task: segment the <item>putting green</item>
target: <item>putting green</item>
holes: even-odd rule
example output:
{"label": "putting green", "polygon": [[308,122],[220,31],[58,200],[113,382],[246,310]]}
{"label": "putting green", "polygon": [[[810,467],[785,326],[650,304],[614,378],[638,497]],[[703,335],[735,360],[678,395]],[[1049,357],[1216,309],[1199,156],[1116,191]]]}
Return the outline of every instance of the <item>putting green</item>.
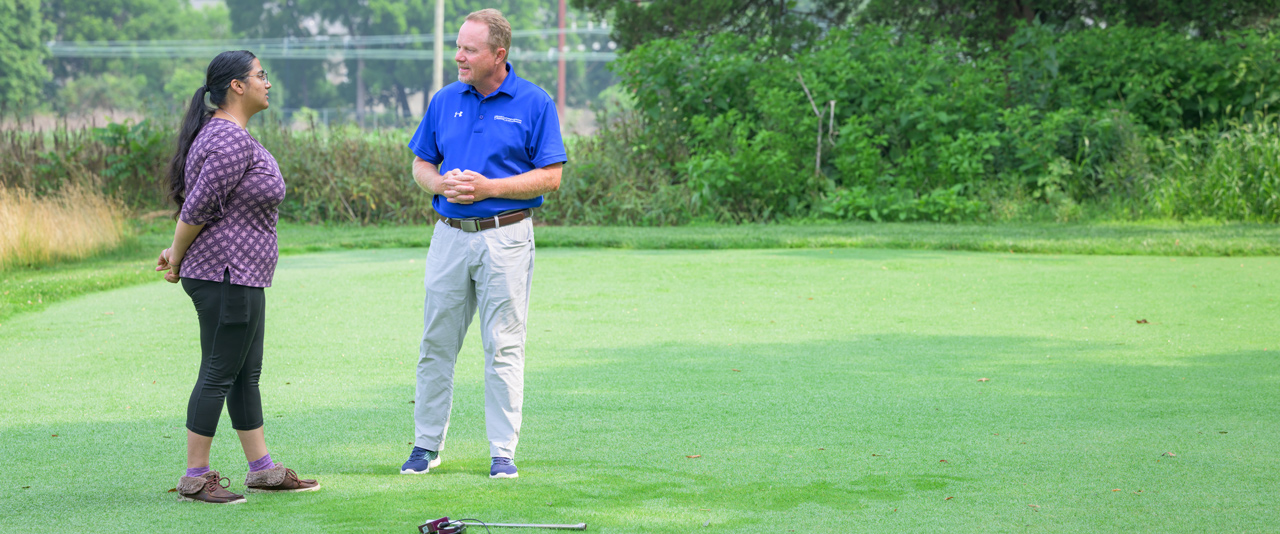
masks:
{"label": "putting green", "polygon": [[[262,386],[272,457],[325,485],[318,493],[250,496],[247,505],[224,507],[174,502],[173,488],[183,467],[185,405],[199,360],[194,311],[180,287],[159,282],[85,296],[12,318],[0,326],[0,371],[5,391],[0,416],[0,530],[12,532],[188,532],[208,528],[253,532],[413,532],[422,521],[446,515],[499,522],[588,523],[590,532],[720,532],[1263,531],[1275,528],[1280,432],[1274,412],[1280,401],[1280,258],[1196,258],[1028,255],[888,250],[643,251],[544,249],[538,252],[527,351],[525,422],[518,457],[521,479],[489,480],[478,332],[470,333],[458,366],[453,424],[441,467],[422,477],[396,474],[410,448],[414,366],[421,327],[423,249],[386,249],[285,256],[268,295],[267,353]],[[211,462],[243,490],[244,460],[224,415]]]}

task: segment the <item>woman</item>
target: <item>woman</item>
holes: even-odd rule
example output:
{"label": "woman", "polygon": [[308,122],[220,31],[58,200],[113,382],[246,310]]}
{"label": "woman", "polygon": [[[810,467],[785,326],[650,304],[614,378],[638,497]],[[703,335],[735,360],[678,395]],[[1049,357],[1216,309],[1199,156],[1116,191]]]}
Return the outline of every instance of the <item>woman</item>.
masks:
{"label": "woman", "polygon": [[161,253],[156,266],[168,282],[181,284],[196,308],[200,324],[202,356],[198,378],[187,407],[187,470],[178,483],[179,500],[226,504],[245,503],[244,496],[228,491],[229,481],[209,466],[210,449],[224,401],[250,467],[245,483],[248,492],[310,491],[320,488],[316,480],[299,480],[295,471],[273,462],[265,444],[258,380],[261,372],[265,305],[264,288],[270,286],[278,255],[276,235],[277,208],[285,196],[285,185],[275,159],[244,129],[250,117],[268,107],[269,81],[256,56],[247,51],[229,51],[218,55],[207,67],[205,85],[196,90],[184,117],[168,178],[169,198],[178,206],[176,230],[172,246]]}

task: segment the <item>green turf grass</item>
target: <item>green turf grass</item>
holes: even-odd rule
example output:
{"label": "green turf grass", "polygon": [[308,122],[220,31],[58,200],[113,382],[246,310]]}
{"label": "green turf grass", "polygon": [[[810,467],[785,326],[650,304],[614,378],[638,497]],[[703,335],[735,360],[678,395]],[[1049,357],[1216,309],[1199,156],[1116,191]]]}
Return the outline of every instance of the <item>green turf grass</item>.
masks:
{"label": "green turf grass", "polygon": [[153,268],[159,252],[172,241],[172,225],[168,226],[167,237],[154,225],[143,226],[135,224],[133,235],[119,247],[84,260],[32,267],[13,267],[0,270],[0,336],[4,335],[3,325],[8,318],[18,314],[41,311],[49,305],[94,292],[139,284],[156,280],[157,276]]}
{"label": "green turf grass", "polygon": [[[606,227],[539,227],[539,246],[641,249],[748,249],[771,248],[881,248],[927,250],[962,250],[994,252],[1196,256],[1280,256],[1280,226],[1247,224],[1125,223],[1064,224],[1006,223],[998,225],[909,223],[834,223],[830,224],[782,225],[699,226],[660,228]],[[137,224],[138,236],[120,249],[88,261],[35,268],[0,270],[0,328],[9,316],[43,309],[46,305],[91,292],[155,280],[154,266],[157,253],[172,241],[172,222],[166,219]],[[376,227],[280,224],[280,253],[290,254],[336,250],[427,246],[431,234],[427,226]]]}
{"label": "green turf grass", "polygon": [[[854,249],[695,251],[539,250],[530,322],[525,413],[517,480],[488,480],[478,335],[472,331],[459,364],[453,424],[442,467],[423,477],[396,474],[410,448],[413,373],[421,310],[422,249],[384,249],[284,257],[268,297],[267,361],[262,384],[272,457],[325,484],[316,494],[250,495],[250,503],[228,508],[175,502],[172,488],[183,466],[183,419],[198,355],[194,313],[181,288],[159,282],[93,294],[10,319],[0,339],[0,372],[7,392],[0,415],[0,532],[189,532],[213,528],[245,532],[411,532],[424,520],[446,515],[502,522],[588,522],[591,532],[1203,532],[1268,531],[1280,522],[1275,507],[1280,436],[1274,413],[1280,399],[1278,259],[1080,256]],[[224,416],[212,463],[243,489],[244,461]]]}
{"label": "green turf grass", "polygon": [[[761,224],[664,227],[538,227],[539,246],[644,249],[747,249],[770,248],[874,248],[1042,253],[1199,256],[1253,256],[1280,255],[1280,226],[1255,224],[1131,223],[1052,224],[1048,223],[958,224],[913,223],[817,223],[809,224]],[[350,249],[427,246],[431,229],[421,226],[385,227],[281,225],[281,249],[284,253]]]}

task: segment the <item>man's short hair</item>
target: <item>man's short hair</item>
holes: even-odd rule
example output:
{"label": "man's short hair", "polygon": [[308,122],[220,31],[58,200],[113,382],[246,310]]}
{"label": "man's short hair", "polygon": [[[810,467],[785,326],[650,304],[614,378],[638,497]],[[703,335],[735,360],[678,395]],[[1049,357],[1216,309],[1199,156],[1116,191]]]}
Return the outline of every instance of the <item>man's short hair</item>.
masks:
{"label": "man's short hair", "polygon": [[510,50],[511,35],[512,31],[509,23],[500,11],[496,9],[489,8],[470,13],[465,20],[483,23],[488,27],[489,33],[487,42],[494,53],[500,48]]}

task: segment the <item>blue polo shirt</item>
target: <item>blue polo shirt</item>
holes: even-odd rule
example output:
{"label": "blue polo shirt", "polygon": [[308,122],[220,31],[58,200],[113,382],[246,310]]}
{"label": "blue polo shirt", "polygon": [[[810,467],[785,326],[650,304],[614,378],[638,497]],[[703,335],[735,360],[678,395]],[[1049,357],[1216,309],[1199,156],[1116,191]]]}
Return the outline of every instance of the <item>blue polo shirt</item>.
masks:
{"label": "blue polo shirt", "polygon": [[[423,120],[408,145],[417,156],[430,163],[440,165],[442,173],[454,169],[475,171],[491,179],[502,179],[568,160],[561,136],[557,112],[553,99],[539,87],[517,76],[508,61],[506,66],[508,74],[499,88],[485,98],[471,85],[456,81],[433,95]],[[431,205],[438,214],[451,218],[491,217],[505,211],[537,207],[543,204],[543,196],[527,200],[492,198],[470,204],[449,203],[445,197],[435,194]]]}

